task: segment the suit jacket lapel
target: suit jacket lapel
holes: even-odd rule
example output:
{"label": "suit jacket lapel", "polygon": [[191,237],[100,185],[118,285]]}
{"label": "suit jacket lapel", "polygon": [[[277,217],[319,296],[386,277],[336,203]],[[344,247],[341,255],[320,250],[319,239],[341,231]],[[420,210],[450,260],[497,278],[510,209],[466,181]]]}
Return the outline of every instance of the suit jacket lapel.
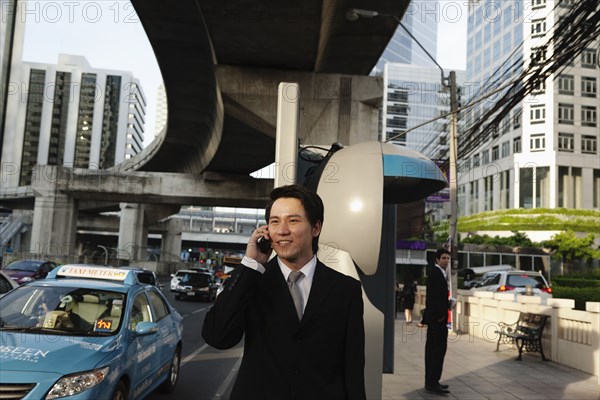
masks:
{"label": "suit jacket lapel", "polygon": [[275,257],[266,266],[265,278],[268,278],[269,282],[266,286],[266,289],[273,290],[272,296],[269,296],[271,299],[268,306],[274,310],[278,310],[287,320],[289,317],[290,323],[299,323],[296,315],[296,311],[294,303],[286,281],[285,280]]}
{"label": "suit jacket lapel", "polygon": [[324,264],[317,262],[310,292],[306,308],[301,321],[301,326],[305,325],[315,313],[326,299],[332,288],[332,282],[326,269],[328,268]]}

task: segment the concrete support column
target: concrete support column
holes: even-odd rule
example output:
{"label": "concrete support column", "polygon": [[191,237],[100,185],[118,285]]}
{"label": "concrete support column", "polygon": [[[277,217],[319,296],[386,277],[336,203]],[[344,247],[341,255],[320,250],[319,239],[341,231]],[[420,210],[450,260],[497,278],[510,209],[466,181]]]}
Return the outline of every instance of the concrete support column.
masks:
{"label": "concrete support column", "polygon": [[161,250],[161,261],[166,262],[176,262],[180,261],[182,233],[182,220],[175,218],[171,218],[166,221],[166,231],[162,233]]}
{"label": "concrete support column", "polygon": [[144,208],[143,204],[127,203],[120,203],[121,212],[119,229],[118,252],[117,258],[121,260],[145,260],[147,243],[148,229],[144,221]]}
{"label": "concrete support column", "polygon": [[[76,200],[66,195],[53,191],[40,196],[36,196],[35,201],[30,248],[30,252],[42,256],[65,256],[74,255],[76,250],[75,241],[78,210]],[[52,184],[56,189],[56,181]]]}

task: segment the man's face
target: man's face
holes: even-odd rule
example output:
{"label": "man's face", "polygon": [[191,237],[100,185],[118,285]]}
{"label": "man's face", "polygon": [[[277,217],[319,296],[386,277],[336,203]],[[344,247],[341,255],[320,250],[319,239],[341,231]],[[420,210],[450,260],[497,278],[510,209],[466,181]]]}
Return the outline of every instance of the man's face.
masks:
{"label": "man's face", "polygon": [[320,234],[321,226],[320,221],[313,227],[307,218],[305,210],[300,200],[293,198],[280,198],[275,201],[272,206],[268,223],[269,235],[272,241],[272,247],[280,258],[302,266],[311,259],[313,255],[312,248],[312,239]]}
{"label": "man's face", "polygon": [[439,257],[441,258],[436,259],[436,263],[444,269],[446,269],[450,261],[450,255],[446,254],[443,254]]}

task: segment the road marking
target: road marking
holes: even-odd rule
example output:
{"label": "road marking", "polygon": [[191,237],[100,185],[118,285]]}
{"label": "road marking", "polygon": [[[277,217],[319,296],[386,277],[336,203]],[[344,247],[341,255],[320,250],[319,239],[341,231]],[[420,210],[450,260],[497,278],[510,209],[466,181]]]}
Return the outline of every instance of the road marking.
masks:
{"label": "road marking", "polygon": [[208,344],[204,344],[204,345],[183,359],[180,364],[182,366],[186,364],[186,363],[190,361],[197,355],[203,351],[207,348],[208,348]]}
{"label": "road marking", "polygon": [[205,307],[194,311],[190,314],[183,314],[182,316],[184,319],[190,316],[207,310],[210,307]]}
{"label": "road marking", "polygon": [[230,372],[217,390],[215,394],[212,398],[212,400],[221,400],[225,392],[228,388],[232,381],[236,376],[242,361],[242,356],[240,356],[238,360],[235,364]]}

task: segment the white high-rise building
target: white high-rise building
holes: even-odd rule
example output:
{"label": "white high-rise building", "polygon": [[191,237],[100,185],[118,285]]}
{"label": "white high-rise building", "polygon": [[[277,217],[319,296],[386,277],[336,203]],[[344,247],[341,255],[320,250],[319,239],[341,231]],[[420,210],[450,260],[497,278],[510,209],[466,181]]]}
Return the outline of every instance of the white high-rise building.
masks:
{"label": "white high-rise building", "polygon": [[11,118],[6,116],[6,110],[8,95],[16,87],[15,83],[20,80],[15,71],[22,61],[25,23],[20,17],[20,10],[26,3],[22,0],[0,0],[0,146],[5,131],[4,126],[6,119]]}
{"label": "white high-rise building", "polygon": [[34,165],[63,165],[78,168],[100,169],[112,167],[140,152],[143,146],[146,100],[138,80],[129,72],[92,68],[83,56],[60,55],[57,65],[25,62],[21,67],[20,87],[9,96],[7,104],[7,113],[16,117],[6,120],[4,140],[2,151],[2,164],[15,165],[15,173],[3,177],[2,186],[11,187],[29,185]]}
{"label": "white high-rise building", "polygon": [[[460,215],[467,215],[490,210],[517,208],[600,208],[600,158],[598,154],[599,125],[597,116],[599,107],[598,86],[600,71],[597,65],[598,40],[595,44],[587,48],[566,67],[542,82],[536,83],[532,93],[517,105],[497,126],[493,126],[483,133],[483,138],[463,155],[458,191]],[[578,3],[574,1],[541,0],[519,1],[470,1],[469,12],[467,58],[467,80],[472,86],[468,91],[472,98],[479,98],[478,88],[487,86],[496,80],[496,87],[513,79],[532,63],[552,61],[553,47],[546,45],[558,21]],[[479,119],[497,102],[497,98],[484,101],[463,115],[466,126]],[[459,139],[459,157],[461,157],[461,143]]]}

